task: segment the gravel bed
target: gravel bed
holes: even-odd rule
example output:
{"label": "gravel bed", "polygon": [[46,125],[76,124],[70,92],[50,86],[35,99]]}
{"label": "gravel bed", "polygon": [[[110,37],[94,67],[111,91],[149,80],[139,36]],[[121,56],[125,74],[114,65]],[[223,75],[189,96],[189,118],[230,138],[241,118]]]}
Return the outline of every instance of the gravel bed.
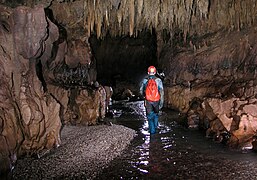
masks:
{"label": "gravel bed", "polygon": [[87,127],[77,126],[65,126],[62,131],[61,135],[62,143],[59,148],[52,150],[41,158],[27,158],[19,159],[13,173],[13,179],[74,179],[78,178],[88,179],[92,179],[105,168],[106,168],[113,159],[121,154],[124,149],[129,145],[131,141],[136,135],[136,131],[120,125],[114,125],[110,126],[104,125],[100,125],[96,126],[91,126]]}

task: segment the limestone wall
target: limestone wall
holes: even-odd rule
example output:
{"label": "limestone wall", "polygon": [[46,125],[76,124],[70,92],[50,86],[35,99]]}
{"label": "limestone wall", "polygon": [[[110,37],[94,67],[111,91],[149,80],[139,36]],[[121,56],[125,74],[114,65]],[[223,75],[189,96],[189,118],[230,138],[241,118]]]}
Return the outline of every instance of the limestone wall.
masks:
{"label": "limestone wall", "polygon": [[[96,95],[97,89],[91,87],[96,79],[96,71],[93,59],[90,53],[90,48],[86,39],[71,40],[68,42],[58,26],[47,17],[43,6],[37,6],[33,8],[22,6],[13,9],[5,6],[0,6],[0,72],[1,76],[0,85],[0,166],[0,175],[4,172],[10,170],[17,158],[23,155],[29,155],[38,154],[45,150],[57,147],[61,144],[60,135],[61,125],[66,122],[63,120],[71,121],[71,119],[67,119],[67,111],[70,110],[71,89],[79,88],[86,92],[91,88],[93,93],[85,96],[80,95],[83,101],[91,100],[86,108],[81,107],[79,102],[74,103],[80,110],[77,115],[84,124],[90,124],[88,122],[95,124],[99,115],[97,113],[101,94]],[[91,108],[94,109],[86,114],[93,117],[85,119],[84,111]],[[91,101],[96,102],[91,104]]]}
{"label": "limestone wall", "polygon": [[[202,126],[204,123],[200,121],[208,121],[206,129],[211,130],[215,129],[215,136],[220,133],[225,131],[230,134],[229,144],[236,147],[245,144],[249,141],[252,141],[252,137],[256,135],[256,129],[255,125],[249,125],[256,122],[255,117],[249,112],[243,110],[244,106],[249,107],[256,108],[256,96],[257,92],[256,69],[257,60],[256,55],[257,47],[255,42],[257,38],[256,33],[257,26],[253,26],[242,31],[234,31],[230,32],[222,31],[206,36],[197,38],[194,45],[190,43],[192,39],[188,39],[186,44],[182,44],[176,43],[174,38],[169,41],[173,46],[164,46],[160,60],[167,76],[164,83],[166,88],[165,101],[167,106],[181,111],[188,114],[188,125],[194,127],[195,124]],[[245,124],[244,131],[240,125],[235,129],[225,128],[231,121]],[[245,104],[238,109],[233,113],[238,114],[236,117],[230,115],[237,104],[241,104]],[[210,111],[214,115],[213,119],[207,116]],[[192,107],[195,105],[194,98],[197,98],[198,107]],[[223,106],[227,102],[233,103],[228,107],[227,105]],[[213,123],[214,118],[220,122]],[[251,128],[251,134],[247,131]],[[208,106],[204,106],[207,102]],[[215,102],[214,104],[209,102]],[[222,125],[216,125],[217,123]]]}

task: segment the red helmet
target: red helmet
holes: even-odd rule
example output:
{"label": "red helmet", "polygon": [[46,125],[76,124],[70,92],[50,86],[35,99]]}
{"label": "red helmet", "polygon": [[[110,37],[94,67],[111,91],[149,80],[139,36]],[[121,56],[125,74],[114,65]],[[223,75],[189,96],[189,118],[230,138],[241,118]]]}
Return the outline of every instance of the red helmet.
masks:
{"label": "red helmet", "polygon": [[148,74],[151,75],[155,75],[156,73],[156,68],[154,66],[150,66],[148,69]]}

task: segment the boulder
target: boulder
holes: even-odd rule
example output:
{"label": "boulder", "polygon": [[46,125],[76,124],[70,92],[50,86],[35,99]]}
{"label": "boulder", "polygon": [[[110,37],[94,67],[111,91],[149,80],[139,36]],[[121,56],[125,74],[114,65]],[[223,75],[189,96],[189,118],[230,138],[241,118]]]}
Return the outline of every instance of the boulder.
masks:
{"label": "boulder", "polygon": [[[213,131],[217,137],[224,132],[228,132],[231,136],[227,142],[229,146],[237,148],[246,148],[244,147],[250,148],[249,144],[252,144],[253,139],[256,135],[257,129],[257,117],[255,112],[257,109],[257,99],[251,99],[251,101],[243,101],[237,98],[234,98],[226,100],[216,99],[212,98],[205,101],[203,106],[206,113],[206,117],[209,117],[209,128],[207,131],[208,136]],[[216,118],[212,117],[216,116]]]}

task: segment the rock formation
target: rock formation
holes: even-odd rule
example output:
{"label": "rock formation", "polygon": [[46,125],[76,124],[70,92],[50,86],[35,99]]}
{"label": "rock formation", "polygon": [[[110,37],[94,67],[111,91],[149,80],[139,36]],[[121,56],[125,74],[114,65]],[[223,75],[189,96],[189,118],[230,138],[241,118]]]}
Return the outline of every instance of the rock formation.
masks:
{"label": "rock formation", "polygon": [[28,154],[33,154],[40,151],[45,148],[48,149],[61,144],[59,135],[61,126],[60,114],[60,105],[51,94],[44,91],[42,83],[37,75],[36,64],[44,49],[44,43],[48,37],[47,21],[43,7],[36,7],[33,9],[26,7],[19,7],[15,9],[11,9],[0,5],[1,13],[1,24],[0,28],[1,36],[1,58],[1,91],[0,101],[1,113],[1,145],[0,149],[1,155],[0,160],[1,170],[8,170],[15,161],[15,157]]}
{"label": "rock formation", "polygon": [[[197,41],[195,44],[198,48],[188,45],[187,47],[177,46],[173,48],[166,49],[163,59],[166,59],[163,62],[167,74],[166,85],[166,102],[168,107],[178,109],[185,113],[189,113],[189,125],[194,126],[196,121],[202,124],[201,121],[208,121],[209,130],[214,131],[219,135],[222,132],[228,132],[231,136],[228,142],[230,146],[240,147],[249,142],[256,133],[255,120],[255,116],[243,107],[251,107],[251,112],[256,106],[256,46],[255,42],[256,38],[256,25],[249,28],[245,28],[244,31],[222,32],[207,36],[201,41]],[[196,96],[201,102],[196,111],[189,106],[193,103]],[[230,128],[232,122],[237,124],[234,128]],[[219,126],[216,125],[218,122]]]}
{"label": "rock formation", "polygon": [[[22,6],[13,9],[5,6],[0,6],[1,19],[0,22],[0,59],[1,66],[0,71],[1,75],[0,98],[1,115],[0,126],[0,172],[4,172],[10,170],[18,157],[25,155],[33,155],[60,145],[60,131],[62,124],[69,123],[74,123],[74,117],[77,117],[75,124],[79,123],[88,124],[95,124],[99,116],[100,97],[104,96],[91,86],[96,79],[96,72],[95,65],[87,39],[73,39],[67,40],[63,31],[47,17],[43,6],[36,6],[33,8]],[[73,118],[69,118],[69,112],[72,112]]]}
{"label": "rock formation", "polygon": [[[137,37],[143,32],[151,32],[156,42],[154,49],[151,45],[143,52],[156,51],[157,63],[164,71],[167,77],[164,82],[165,88],[165,105],[170,108],[175,108],[186,114],[189,127],[200,127],[207,130],[207,136],[211,136],[218,141],[224,141],[234,147],[242,147],[252,142],[256,146],[256,88],[256,60],[257,0],[238,1],[210,0],[185,1],[165,0],[158,1],[144,0],[108,0],[104,1],[96,0],[40,0],[36,1],[28,0],[0,0],[0,22],[0,71],[1,77],[0,100],[0,170],[8,170],[19,156],[38,153],[43,150],[52,148],[60,144],[59,134],[62,124],[95,124],[100,114],[101,101],[106,98],[103,92],[93,86],[96,80],[96,60],[91,52],[91,44],[90,37],[95,36],[99,39],[104,39],[107,35],[112,38]],[[140,66],[136,58],[130,58]],[[128,53],[137,48],[130,47],[130,51],[123,53]],[[136,47],[145,48],[141,44]]]}

